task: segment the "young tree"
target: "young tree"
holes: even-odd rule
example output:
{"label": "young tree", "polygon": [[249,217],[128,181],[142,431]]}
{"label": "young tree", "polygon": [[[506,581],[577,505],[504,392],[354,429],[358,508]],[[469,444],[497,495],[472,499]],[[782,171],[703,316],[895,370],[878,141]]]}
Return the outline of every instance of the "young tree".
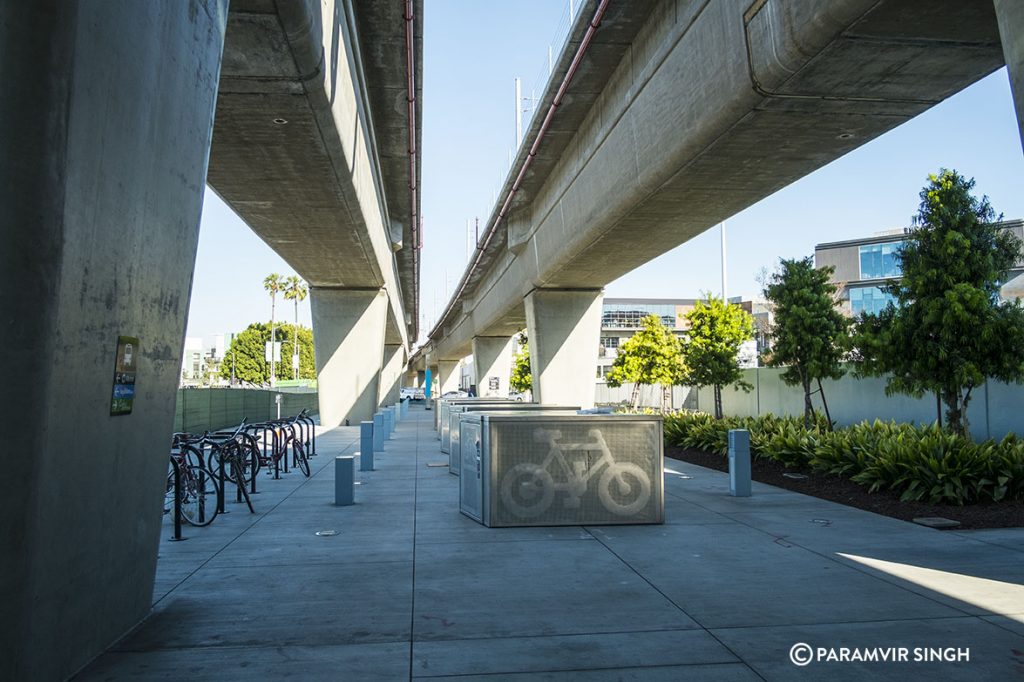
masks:
{"label": "young tree", "polygon": [[275,326],[276,320],[276,295],[284,289],[284,280],[282,276],[276,273],[272,273],[265,278],[263,282],[265,290],[270,294],[272,301],[272,312],[270,332],[270,339],[271,343],[270,350],[270,385],[273,387],[276,375],[274,344],[276,340]]}
{"label": "young tree", "polygon": [[510,386],[512,390],[518,393],[523,393],[532,390],[532,378],[527,336],[525,332],[520,332],[518,339],[518,343],[519,349],[513,361],[513,367],[510,382]]}
{"label": "young tree", "polygon": [[682,360],[685,368],[683,381],[693,386],[714,386],[714,415],[720,420],[723,416],[721,390],[723,386],[734,384],[748,392],[754,387],[743,380],[737,357],[740,345],[753,337],[753,317],[737,305],[726,304],[723,299],[709,295],[705,301],[698,301],[694,309],[687,313],[686,318],[690,326],[688,334],[682,345]]}
{"label": "young tree", "polygon": [[[259,386],[269,384],[270,374],[270,365],[265,358],[265,347],[270,338],[270,326],[264,323],[253,323],[234,338],[220,367],[220,377],[230,379],[232,375],[232,363],[234,363],[235,377],[244,382]],[[301,326],[298,330],[288,330],[287,325],[283,325],[284,331],[293,339],[298,339],[300,361],[299,378],[316,378],[315,358],[312,331]],[[293,352],[292,341],[282,342],[283,350]]]}
{"label": "young tree", "polygon": [[1018,302],[999,302],[999,287],[1020,255],[1021,243],[1014,235],[993,225],[997,218],[986,196],[979,199],[970,193],[976,183],[951,170],[941,169],[922,190],[913,229],[898,254],[903,278],[887,287],[897,303],[877,315],[866,314],[858,324],[856,346],[863,360],[858,374],[889,374],[886,393],[903,393],[919,397],[931,391],[946,408],[946,427],[966,437],[970,431],[966,412],[974,390],[988,378],[1019,383],[1024,379],[1024,311]]}
{"label": "young tree", "polygon": [[836,308],[835,301],[837,287],[830,282],[834,267],[815,269],[812,257],[792,260],[781,259],[779,267],[768,280],[763,292],[766,299],[773,304],[772,350],[768,364],[773,367],[787,367],[780,377],[787,385],[800,385],[804,393],[804,424],[808,429],[813,422],[812,383],[816,383],[827,420],[831,425],[831,418],[821,379],[839,379],[845,372],[841,364],[851,321]]}
{"label": "young tree", "polygon": [[[660,318],[654,314],[643,317],[642,324],[643,328],[622,344],[606,378],[609,386],[616,387],[629,382],[635,383],[631,399],[631,409],[638,409],[640,385],[660,385],[665,388],[682,382],[683,366],[679,341],[671,331],[664,327]],[[662,412],[665,410],[664,389],[662,395]]]}
{"label": "young tree", "polygon": [[[298,304],[307,297],[308,290],[306,285],[297,275],[292,275],[287,278],[283,288],[285,300],[293,300],[295,305],[295,330],[299,330],[298,317]],[[293,353],[293,379],[299,379],[299,366],[294,359],[298,356],[293,352],[297,345],[295,336],[292,343]]]}

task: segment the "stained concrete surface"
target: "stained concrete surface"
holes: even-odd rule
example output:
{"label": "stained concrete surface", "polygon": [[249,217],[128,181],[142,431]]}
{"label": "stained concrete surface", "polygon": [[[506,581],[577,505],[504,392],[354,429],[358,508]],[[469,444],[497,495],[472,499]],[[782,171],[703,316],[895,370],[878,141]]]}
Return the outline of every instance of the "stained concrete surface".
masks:
{"label": "stained concrete surface", "polygon": [[[375,460],[376,471],[360,472],[354,507],[333,507],[333,457],[356,449],[359,430],[343,426],[321,434],[311,480],[295,472],[278,481],[261,478],[253,516],[237,505],[206,529],[184,528],[189,540],[171,543],[169,522],[161,545],[153,615],[81,674],[81,680],[178,679],[186,669],[191,680],[277,679],[386,680],[421,678],[471,680],[713,680],[864,679],[1011,679],[1024,673],[1024,529],[944,533],[756,483],[752,498],[730,498],[726,475],[675,461],[666,465],[666,524],[661,526],[488,529],[457,513],[457,478],[426,463],[441,461],[430,413],[414,407]],[[816,647],[909,647],[949,647],[970,648],[970,661],[955,663],[790,663],[789,649],[800,641]],[[315,532],[330,529],[338,535],[318,538]]]}

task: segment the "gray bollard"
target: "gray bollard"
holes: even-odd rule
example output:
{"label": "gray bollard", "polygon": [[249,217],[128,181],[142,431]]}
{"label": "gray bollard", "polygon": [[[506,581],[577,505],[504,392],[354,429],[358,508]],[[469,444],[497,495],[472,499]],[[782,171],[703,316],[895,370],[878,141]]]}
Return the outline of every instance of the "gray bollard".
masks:
{"label": "gray bollard", "polygon": [[392,407],[395,413],[395,420],[396,426],[401,420],[402,416],[401,406],[401,402],[396,402]]}
{"label": "gray bollard", "polygon": [[394,429],[394,412],[389,408],[385,407],[381,409],[384,415],[385,425],[385,432],[384,434],[385,440],[391,440]]}
{"label": "gray bollard", "polygon": [[373,471],[374,467],[374,448],[373,443],[374,429],[374,425],[373,421],[361,421],[360,426],[360,471]]}
{"label": "gray bollard", "polygon": [[733,497],[751,497],[750,433],[745,429],[733,429],[728,431],[730,493]]}
{"label": "gray bollard", "polygon": [[411,399],[406,399],[401,402],[401,409],[404,418],[408,415],[408,410]]}
{"label": "gray bollard", "polygon": [[354,469],[354,458],[351,456],[337,456],[335,459],[335,505],[340,506],[345,506],[354,504],[354,486],[355,482]]}
{"label": "gray bollard", "polygon": [[381,411],[374,414],[373,421],[373,451],[383,451],[384,447],[384,415]]}

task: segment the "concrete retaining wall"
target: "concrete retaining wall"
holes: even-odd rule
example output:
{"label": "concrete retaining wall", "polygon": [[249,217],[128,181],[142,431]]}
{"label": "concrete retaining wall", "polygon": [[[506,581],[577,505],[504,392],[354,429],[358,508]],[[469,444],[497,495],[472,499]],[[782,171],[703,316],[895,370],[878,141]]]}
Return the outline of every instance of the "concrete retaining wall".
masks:
{"label": "concrete retaining wall", "polygon": [[[881,419],[928,424],[936,420],[936,402],[933,394],[917,399],[903,395],[885,396],[885,378],[856,379],[848,375],[837,381],[824,381],[823,385],[833,419],[841,425],[848,425],[867,420]],[[724,414],[731,416],[755,416],[767,413],[782,415],[803,415],[803,390],[798,386],[786,386],[781,379],[782,369],[768,368],[744,369],[744,379],[756,388],[747,394],[735,388],[725,388],[722,395]],[[1024,386],[992,381],[974,391],[968,414],[972,434],[976,439],[1001,438],[1009,432],[1024,433]],[[710,411],[713,407],[713,388],[705,387],[697,391],[696,408]],[[821,399],[816,394],[812,398],[816,410],[821,408]]]}

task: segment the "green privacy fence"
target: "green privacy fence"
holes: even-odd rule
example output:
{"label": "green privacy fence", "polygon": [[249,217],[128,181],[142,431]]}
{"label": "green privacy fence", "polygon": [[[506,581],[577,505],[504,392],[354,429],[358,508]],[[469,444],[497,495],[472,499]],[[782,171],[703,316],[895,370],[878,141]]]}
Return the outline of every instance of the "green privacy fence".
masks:
{"label": "green privacy fence", "polygon": [[244,417],[250,422],[258,422],[276,418],[278,413],[275,398],[279,394],[282,400],[280,413],[282,417],[293,416],[305,408],[312,414],[318,414],[318,395],[316,391],[298,392],[293,389],[282,391],[250,389],[209,388],[199,389],[186,388],[178,390],[177,395],[174,428],[176,432],[202,433],[203,431],[220,429],[239,424]]}

